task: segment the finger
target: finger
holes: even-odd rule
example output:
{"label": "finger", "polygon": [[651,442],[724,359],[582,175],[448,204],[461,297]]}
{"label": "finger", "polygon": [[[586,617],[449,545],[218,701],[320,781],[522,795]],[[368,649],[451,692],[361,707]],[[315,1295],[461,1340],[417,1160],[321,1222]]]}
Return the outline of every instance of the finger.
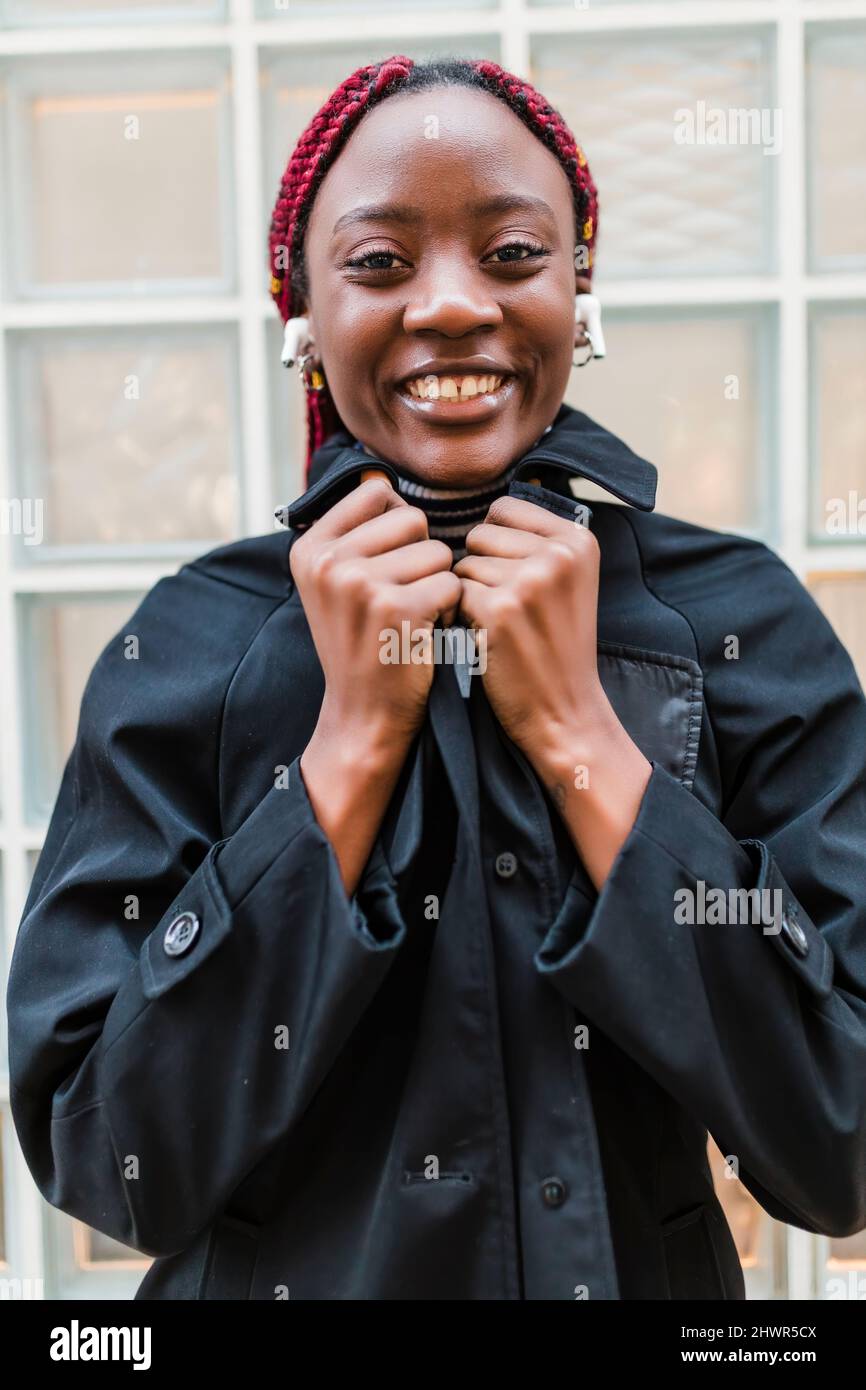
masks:
{"label": "finger", "polygon": [[419,579],[451,568],[453,553],[445,543],[434,539],[425,539],[371,558],[369,565],[370,572],[381,580],[402,584],[409,584]]}
{"label": "finger", "polygon": [[392,486],[390,479],[387,473],[380,469],[374,468],[363,469],[361,475],[361,483],[373,479],[382,479],[389,487]]}
{"label": "finger", "polygon": [[486,619],[490,595],[492,591],[490,587],[470,578],[463,578],[459,610],[459,614],[468,625],[481,629],[488,626]]}
{"label": "finger", "polygon": [[334,539],[344,535],[365,521],[391,511],[407,507],[406,501],[388,483],[379,477],[363,482],[338,501],[313,524],[317,536],[326,539]]}
{"label": "finger", "polygon": [[434,621],[443,613],[456,608],[459,603],[462,585],[457,576],[450,570],[444,570],[434,575],[430,575],[400,587],[394,595],[395,599],[408,613],[417,615],[417,619]]}
{"label": "finger", "polygon": [[479,555],[498,556],[505,558],[524,558],[544,546],[545,538],[535,533],[502,525],[480,523],[469,531],[466,538],[466,547],[469,552]]}
{"label": "finger", "polygon": [[486,519],[486,524],[529,532],[544,537],[573,540],[577,529],[574,522],[558,515],[537,504],[510,496],[504,496],[495,500],[490,506]]}
{"label": "finger", "polygon": [[454,568],[454,572],[462,579],[470,579],[489,587],[497,587],[514,579],[516,561],[494,556],[481,556],[469,555],[460,560]]}
{"label": "finger", "polygon": [[406,504],[402,507],[391,510],[362,522],[339,539],[340,554],[362,557],[376,556],[427,538],[428,532],[426,515],[420,509]]}

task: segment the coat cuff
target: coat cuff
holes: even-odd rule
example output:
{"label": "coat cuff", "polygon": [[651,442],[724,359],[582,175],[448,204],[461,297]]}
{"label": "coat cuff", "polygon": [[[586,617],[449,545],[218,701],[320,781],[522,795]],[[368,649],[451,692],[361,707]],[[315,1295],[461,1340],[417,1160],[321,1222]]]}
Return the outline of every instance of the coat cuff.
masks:
{"label": "coat cuff", "polygon": [[[346,899],[334,849],[318,822],[300,771],[300,755],[288,767],[285,785],[273,786],[234,834],[213,843],[200,869],[188,882],[144,942],[141,955],[143,992],[148,999],[159,997],[199,967],[237,925],[237,915],[256,894],[262,880],[272,873],[306,877],[313,872],[320,881],[318,892],[310,893],[311,902],[325,895],[329,902],[344,903],[345,911],[338,914],[348,951],[388,953],[400,945],[407,931],[398,904],[396,884],[378,840],[352,900]],[[188,948],[172,952],[172,936],[183,945],[182,930],[194,933]],[[179,929],[174,924],[186,916],[187,927]]]}
{"label": "coat cuff", "polygon": [[[767,845],[760,838],[737,840],[703,804],[659,763],[652,761],[652,772],[633,825],[598,895],[590,897],[581,885],[587,878],[577,869],[572,875],[561,907],[534,956],[535,967],[578,1007],[598,997],[598,989],[629,963],[636,969],[652,954],[662,972],[665,954],[682,950],[682,934],[690,928],[674,915],[686,889],[698,905],[714,889],[722,889],[736,919],[709,920],[697,930],[727,933],[750,932],[759,935],[792,973],[818,997],[825,998],[832,992],[833,956],[828,944],[792,891]],[[746,891],[758,889],[762,896],[746,898]]]}

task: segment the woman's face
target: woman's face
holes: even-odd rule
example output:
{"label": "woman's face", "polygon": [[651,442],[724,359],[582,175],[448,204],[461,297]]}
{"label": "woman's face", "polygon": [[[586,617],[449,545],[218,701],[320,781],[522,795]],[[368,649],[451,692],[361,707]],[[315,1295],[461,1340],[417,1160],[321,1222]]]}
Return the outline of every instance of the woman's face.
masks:
{"label": "woman's face", "polygon": [[311,330],[335,404],[348,429],[374,452],[433,484],[471,487],[492,479],[533,444],[557,413],[569,377],[575,341],[574,294],[589,283],[574,272],[574,207],[567,177],[557,160],[504,104],[486,92],[444,87],[388,98],[364,118],[325,177],[314,202],[305,241]]}

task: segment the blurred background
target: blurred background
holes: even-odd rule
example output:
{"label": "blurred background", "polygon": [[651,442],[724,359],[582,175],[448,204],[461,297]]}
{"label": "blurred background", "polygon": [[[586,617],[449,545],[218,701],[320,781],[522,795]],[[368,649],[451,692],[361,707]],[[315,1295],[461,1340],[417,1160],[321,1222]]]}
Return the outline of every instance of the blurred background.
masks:
{"label": "blurred background", "polygon": [[[764,539],[798,572],[866,674],[866,0],[238,0],[0,0],[0,880],[2,986],[21,910],[75,731],[83,684],[98,654],[158,578],[220,543],[274,529],[273,508],[301,492],[304,451],[300,382],[280,365],[282,327],[268,293],[267,228],[281,173],[298,133],[332,89],[356,66],[393,54],[487,56],[530,78],[563,113],[586,151],[601,195],[595,286],[604,303],[608,358],[573,374],[567,397],[659,466],[658,511]],[[49,1208],[36,1191],[15,1141],[9,1110],[5,1031],[0,1038],[0,1275],[45,1298],[132,1297],[150,1261]],[[753,1298],[866,1298],[866,1234],[835,1241],[775,1224],[732,1177],[712,1143],[710,1157]],[[702,140],[701,112],[761,111],[774,140]],[[695,143],[676,143],[676,112],[695,113]]]}

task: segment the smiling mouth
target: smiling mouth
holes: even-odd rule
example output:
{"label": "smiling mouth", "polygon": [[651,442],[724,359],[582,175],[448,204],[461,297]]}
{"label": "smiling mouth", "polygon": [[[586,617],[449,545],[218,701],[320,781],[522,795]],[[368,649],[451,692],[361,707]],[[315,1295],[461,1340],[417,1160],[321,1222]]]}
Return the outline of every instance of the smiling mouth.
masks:
{"label": "smiling mouth", "polygon": [[456,408],[484,397],[488,398],[495,397],[512,378],[510,374],[501,373],[446,375],[428,374],[403,381],[399,387],[401,393],[419,401],[438,402],[447,406]]}

